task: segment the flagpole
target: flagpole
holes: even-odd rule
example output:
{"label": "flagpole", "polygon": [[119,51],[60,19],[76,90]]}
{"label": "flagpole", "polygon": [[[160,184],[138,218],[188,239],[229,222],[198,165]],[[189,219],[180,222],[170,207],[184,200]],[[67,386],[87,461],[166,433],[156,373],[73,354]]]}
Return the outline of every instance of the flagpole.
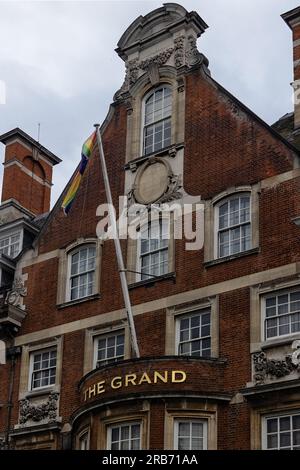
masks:
{"label": "flagpole", "polygon": [[100,161],[103,175],[104,183],[108,205],[108,209],[114,241],[117,260],[123,295],[127,316],[132,346],[136,357],[139,358],[140,354],[136,334],[133,316],[129,294],[126,274],[120,242],[118,234],[116,218],[112,198],[109,180],[107,170],[99,124],[95,124],[97,139],[99,150]]}

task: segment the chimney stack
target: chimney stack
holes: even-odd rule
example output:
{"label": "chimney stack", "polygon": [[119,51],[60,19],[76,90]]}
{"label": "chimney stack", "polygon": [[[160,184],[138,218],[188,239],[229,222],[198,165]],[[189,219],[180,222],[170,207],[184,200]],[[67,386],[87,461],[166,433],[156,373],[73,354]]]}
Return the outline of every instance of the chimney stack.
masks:
{"label": "chimney stack", "polygon": [[298,7],[282,15],[283,20],[285,21],[292,31],[293,35],[293,53],[294,75],[294,80],[293,84],[294,92],[294,128],[295,130],[300,128],[300,7]]}
{"label": "chimney stack", "polygon": [[12,201],[13,200],[36,216],[50,211],[50,203],[52,180],[52,174],[53,166],[59,163],[60,159],[19,128],[16,128],[0,136],[0,142],[6,145],[5,154],[1,204]]}

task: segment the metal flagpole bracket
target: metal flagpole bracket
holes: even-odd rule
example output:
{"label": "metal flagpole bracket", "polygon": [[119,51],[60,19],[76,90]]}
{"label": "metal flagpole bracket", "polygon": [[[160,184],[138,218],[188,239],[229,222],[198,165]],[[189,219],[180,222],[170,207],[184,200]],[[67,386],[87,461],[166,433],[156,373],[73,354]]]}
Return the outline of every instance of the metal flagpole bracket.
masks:
{"label": "metal flagpole bracket", "polygon": [[123,296],[126,310],[129,327],[132,346],[136,357],[139,358],[140,356],[132,310],[129,294],[125,268],[123,258],[117,227],[117,223],[115,214],[107,170],[99,124],[95,124],[98,147],[99,147],[99,156],[102,170],[105,189],[108,206],[109,217],[112,230],[118,265]]}

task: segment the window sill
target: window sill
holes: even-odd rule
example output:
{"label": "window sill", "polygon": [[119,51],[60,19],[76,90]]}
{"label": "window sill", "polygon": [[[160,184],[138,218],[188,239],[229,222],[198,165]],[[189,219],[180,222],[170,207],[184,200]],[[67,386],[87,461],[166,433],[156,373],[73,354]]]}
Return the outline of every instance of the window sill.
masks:
{"label": "window sill", "polygon": [[260,348],[261,350],[265,350],[274,348],[291,344],[296,340],[300,340],[300,332],[285,336],[280,338],[272,339],[264,341],[260,344]]}
{"label": "window sill", "polygon": [[165,156],[175,157],[177,153],[180,149],[184,148],[184,144],[182,143],[180,144],[172,145],[158,151],[145,155],[138,157],[125,164],[124,169],[136,169],[137,166],[143,163],[149,159],[149,158]]}
{"label": "window sill", "polygon": [[83,298],[74,300],[59,304],[57,306],[58,309],[62,309],[67,307],[72,306],[86,302],[93,300],[99,299],[101,296],[99,293],[98,294],[94,294]]}
{"label": "window sill", "polygon": [[28,399],[38,397],[47,396],[52,392],[60,393],[59,392],[59,390],[57,386],[53,385],[54,386],[51,386],[39,389],[28,391],[24,394],[24,397]]}
{"label": "window sill", "polygon": [[170,279],[173,279],[174,284],[175,283],[176,277],[176,273],[174,272],[170,273],[168,273],[164,275],[158,277],[140,281],[128,285],[128,289],[131,290],[140,287],[151,287],[157,282],[159,282]]}
{"label": "window sill", "polygon": [[252,249],[239,253],[225,257],[212,260],[203,263],[203,265],[207,268],[237,259],[247,256],[255,254],[258,254],[260,250],[259,247],[257,247]]}

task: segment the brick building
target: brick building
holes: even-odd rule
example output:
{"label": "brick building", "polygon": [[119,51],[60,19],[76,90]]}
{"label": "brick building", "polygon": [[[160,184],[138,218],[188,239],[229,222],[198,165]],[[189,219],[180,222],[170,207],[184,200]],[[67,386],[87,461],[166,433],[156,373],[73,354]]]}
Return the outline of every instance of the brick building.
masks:
{"label": "brick building", "polygon": [[[115,255],[113,241],[95,233],[100,217],[96,207],[107,202],[96,145],[72,209],[67,217],[62,212],[60,199],[49,214],[49,199],[53,165],[60,160],[18,128],[0,137],[6,146],[0,232],[2,300],[0,314],[1,338],[6,346],[6,364],[0,366],[0,433],[3,447],[18,449],[255,449],[300,448],[300,231],[300,162],[298,134],[300,126],[300,107],[295,101],[295,113],[284,116],[271,128],[227,91],[210,75],[208,59],[198,51],[196,41],[208,27],[199,15],[173,3],[167,5],[136,19],[120,38],[117,52],[126,65],[126,76],[121,89],[116,94],[101,129],[113,198],[118,208],[119,196],[128,195],[129,210],[136,202],[144,206],[135,229],[138,236],[121,240],[141,357],[137,359],[132,352]],[[177,208],[190,203],[194,225],[197,229],[198,246],[188,246],[193,241],[174,236],[183,221],[174,210],[168,218],[158,211],[150,221],[146,209],[153,203],[158,207],[175,202]],[[282,16],[294,33],[295,91],[300,77],[300,7]]]}

